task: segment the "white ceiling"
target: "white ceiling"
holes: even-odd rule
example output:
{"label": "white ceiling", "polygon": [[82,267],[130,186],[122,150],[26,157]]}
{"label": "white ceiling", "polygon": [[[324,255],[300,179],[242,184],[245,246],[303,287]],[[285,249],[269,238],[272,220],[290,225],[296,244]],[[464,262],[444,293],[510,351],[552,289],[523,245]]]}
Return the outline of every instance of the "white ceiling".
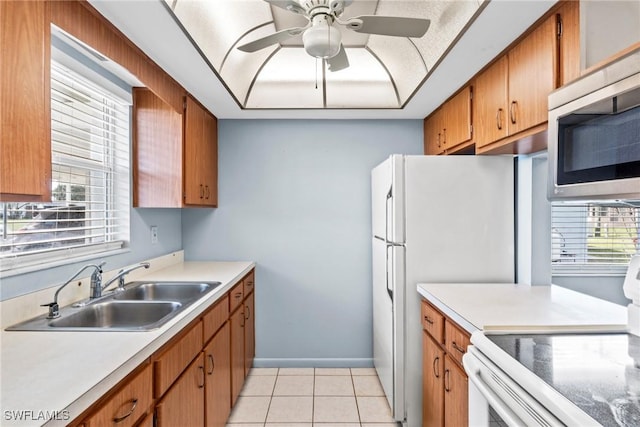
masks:
{"label": "white ceiling", "polygon": [[[230,119],[290,118],[351,119],[422,119],[459,88],[551,7],[556,0],[491,0],[472,24],[441,61],[430,59],[428,77],[411,98],[414,89],[423,79],[416,77],[399,79],[395,89],[375,77],[386,70],[380,70],[380,62],[365,58],[367,49],[357,48],[347,49],[352,67],[337,73],[326,73],[327,82],[326,101],[322,101],[322,92],[302,90],[301,85],[307,83],[292,69],[287,75],[277,63],[264,62],[269,50],[252,53],[250,58],[234,59],[243,63],[234,65],[246,71],[248,76],[262,66],[260,73],[269,81],[286,81],[302,99],[305,108],[290,108],[291,104],[284,101],[281,88],[278,84],[255,85],[250,95],[252,109],[242,109],[237,102],[247,96],[249,87],[245,78],[231,74],[223,82],[211,67],[223,59],[217,46],[229,44],[223,40],[211,40],[209,46],[202,42],[211,38],[201,38],[199,49],[209,56],[209,64],[184,32],[163,0],[88,0],[92,5],[219,118]],[[357,35],[353,40],[345,39],[346,46],[365,43],[381,55],[388,74],[395,73],[412,76],[401,68],[410,60],[403,49],[396,48],[399,38]],[[289,63],[308,64],[314,70],[316,60],[308,56],[299,46],[299,40],[294,39],[284,45],[278,51]],[[263,19],[275,19],[275,24],[263,28],[264,33],[252,32],[252,39],[269,34],[280,27],[297,26],[297,16],[273,7],[272,16]],[[393,0],[373,2],[357,0],[350,7],[358,7],[350,15],[371,13],[365,9],[372,3],[376,4],[377,14],[393,15]],[[237,41],[243,26],[237,24],[238,20],[249,19],[236,8],[229,12],[229,29],[218,34]],[[410,98],[403,109],[387,108],[389,103],[372,104],[371,100],[385,100],[391,96]],[[432,20],[432,27],[422,39],[414,40],[425,51],[436,44],[427,39],[428,34],[437,35]],[[438,6],[444,13],[456,0],[440,0]],[[224,67],[233,65],[233,56],[229,55]],[[360,83],[365,74],[370,81],[367,86]],[[323,109],[323,102],[336,107],[332,109]],[[444,21],[447,16],[441,12],[439,20]]]}

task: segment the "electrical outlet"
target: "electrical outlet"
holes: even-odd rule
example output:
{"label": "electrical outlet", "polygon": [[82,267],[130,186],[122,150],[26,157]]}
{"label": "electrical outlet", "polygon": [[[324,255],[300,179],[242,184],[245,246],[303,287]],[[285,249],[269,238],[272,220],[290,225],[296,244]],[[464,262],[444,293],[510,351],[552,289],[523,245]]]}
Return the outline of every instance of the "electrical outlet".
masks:
{"label": "electrical outlet", "polygon": [[158,242],[158,226],[151,226],[151,244],[157,244]]}

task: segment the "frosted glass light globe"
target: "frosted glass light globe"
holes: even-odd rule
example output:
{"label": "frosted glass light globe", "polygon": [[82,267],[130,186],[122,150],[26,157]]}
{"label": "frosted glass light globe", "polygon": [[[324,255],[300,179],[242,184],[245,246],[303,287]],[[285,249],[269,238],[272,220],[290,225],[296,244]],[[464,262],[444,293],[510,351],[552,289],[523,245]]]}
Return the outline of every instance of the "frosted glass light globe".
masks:
{"label": "frosted glass light globe", "polygon": [[341,41],[341,32],[333,26],[328,25],[327,21],[320,21],[315,24],[304,32],[303,37],[303,42],[306,52],[313,57],[326,59],[334,57],[340,51]]}

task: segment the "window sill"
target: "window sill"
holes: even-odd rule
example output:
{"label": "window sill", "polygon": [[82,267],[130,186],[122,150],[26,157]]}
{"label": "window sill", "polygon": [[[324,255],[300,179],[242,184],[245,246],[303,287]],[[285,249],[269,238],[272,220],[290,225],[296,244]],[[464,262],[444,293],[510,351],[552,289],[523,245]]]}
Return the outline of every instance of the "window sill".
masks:
{"label": "window sill", "polygon": [[115,242],[112,244],[103,245],[99,248],[94,248],[95,250],[76,254],[69,256],[66,252],[57,254],[47,259],[6,259],[0,260],[0,279],[24,274],[76,263],[130,252],[130,247],[123,247],[123,242]]}

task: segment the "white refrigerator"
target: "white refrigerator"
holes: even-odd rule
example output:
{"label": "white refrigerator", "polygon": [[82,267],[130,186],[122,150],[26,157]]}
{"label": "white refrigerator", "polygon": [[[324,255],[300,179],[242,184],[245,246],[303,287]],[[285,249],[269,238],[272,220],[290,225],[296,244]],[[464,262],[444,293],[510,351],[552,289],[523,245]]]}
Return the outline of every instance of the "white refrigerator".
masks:
{"label": "white refrigerator", "polygon": [[426,282],[513,282],[515,269],[514,214],[514,159],[508,156],[413,156],[393,155],[372,170],[373,344],[374,364],[395,419],[409,427],[422,427],[422,331],[420,319],[420,299],[416,284]]}

